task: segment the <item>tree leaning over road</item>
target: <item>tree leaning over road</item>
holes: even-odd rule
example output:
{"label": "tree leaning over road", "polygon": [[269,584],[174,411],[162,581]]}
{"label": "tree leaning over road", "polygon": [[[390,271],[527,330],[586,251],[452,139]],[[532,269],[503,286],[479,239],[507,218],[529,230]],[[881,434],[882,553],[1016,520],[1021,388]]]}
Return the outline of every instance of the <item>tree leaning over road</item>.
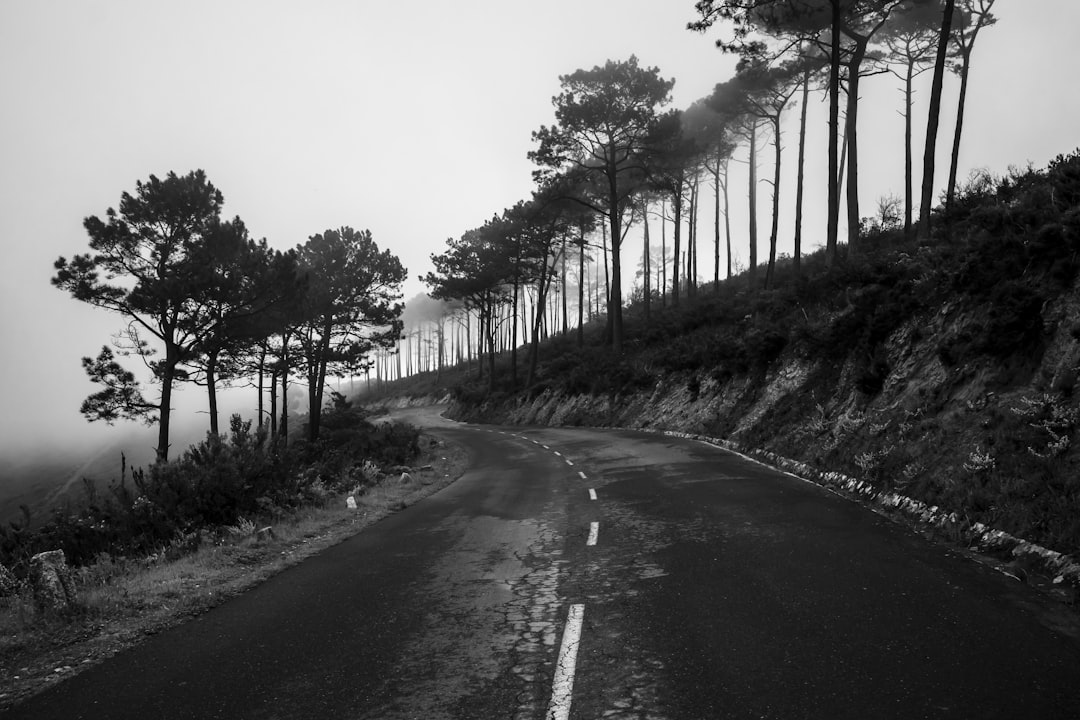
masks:
{"label": "tree leaning over road", "polygon": [[641,68],[635,55],[627,61],[609,61],[604,65],[561,76],[562,92],[553,98],[557,124],[550,127],[542,126],[532,137],[540,146],[528,156],[542,168],[534,173],[539,182],[572,169],[594,179],[604,190],[596,201],[578,200],[607,218],[611,233],[612,261],[611,293],[608,303],[612,330],[611,343],[616,352],[621,352],[623,341],[620,247],[623,235],[623,215],[631,206],[630,200],[637,182],[633,177],[645,172],[650,151],[649,142],[658,119],[658,108],[668,103],[674,82],[660,77],[658,68]]}

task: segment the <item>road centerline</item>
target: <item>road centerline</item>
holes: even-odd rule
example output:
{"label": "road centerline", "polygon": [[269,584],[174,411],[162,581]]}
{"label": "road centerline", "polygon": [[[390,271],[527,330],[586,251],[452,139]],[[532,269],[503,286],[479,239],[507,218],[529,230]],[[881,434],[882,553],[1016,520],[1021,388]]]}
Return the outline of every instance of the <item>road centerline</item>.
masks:
{"label": "road centerline", "polygon": [[584,611],[584,604],[574,604],[570,607],[555,670],[551,700],[545,717],[549,720],[567,720],[569,716],[576,668],[576,658],[579,645]]}
{"label": "road centerline", "polygon": [[589,535],[587,541],[587,546],[592,546],[596,545],[598,538],[599,522],[594,521],[590,523],[590,528]]}

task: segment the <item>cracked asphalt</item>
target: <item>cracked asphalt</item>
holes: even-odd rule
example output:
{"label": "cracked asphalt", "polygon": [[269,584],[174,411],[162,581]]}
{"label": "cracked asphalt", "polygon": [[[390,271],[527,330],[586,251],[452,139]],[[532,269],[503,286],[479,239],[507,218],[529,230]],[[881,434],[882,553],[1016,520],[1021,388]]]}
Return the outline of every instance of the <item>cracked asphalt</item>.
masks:
{"label": "cracked asphalt", "polygon": [[[545,718],[569,606],[585,605],[569,718],[1080,718],[1080,625],[1075,614],[1018,583],[825,490],[698,442],[625,431],[459,426],[424,411],[407,411],[411,419],[470,449],[471,467],[456,483],[182,626],[166,631],[10,710],[10,718],[478,718]],[[600,523],[597,545],[585,546],[591,521]]]}

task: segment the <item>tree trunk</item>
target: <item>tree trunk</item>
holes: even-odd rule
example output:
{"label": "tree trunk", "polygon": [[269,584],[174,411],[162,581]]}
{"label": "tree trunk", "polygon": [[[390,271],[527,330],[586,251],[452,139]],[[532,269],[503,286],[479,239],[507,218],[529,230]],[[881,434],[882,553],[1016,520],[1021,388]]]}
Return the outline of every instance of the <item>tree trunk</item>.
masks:
{"label": "tree trunk", "polygon": [[487,305],[485,321],[485,332],[487,345],[488,377],[489,391],[495,391],[495,371],[496,339],[495,308],[492,300],[489,296],[487,300]]}
{"label": "tree trunk", "polygon": [[924,152],[920,215],[918,235],[928,240],[931,232],[931,214],[933,199],[933,188],[936,153],[936,145],[939,121],[944,74],[955,6],[955,0],[945,0],[942,23],[940,32],[930,97],[927,129]]}
{"label": "tree trunk", "polygon": [[955,194],[957,178],[959,153],[962,133],[968,83],[971,51],[969,46],[963,53],[960,75],[961,80],[954,136],[951,155],[950,170],[947,188],[946,203],[946,223],[951,222],[950,216]]}
{"label": "tree trunk", "polygon": [[402,349],[402,340],[400,337],[397,342],[397,348],[395,366],[396,364],[397,378],[399,381],[403,376],[402,358],[403,354]]}
{"label": "tree trunk", "polygon": [[164,463],[168,462],[171,409],[171,398],[175,376],[176,367],[178,363],[178,349],[171,343],[166,343],[166,357],[162,367],[161,381],[162,385],[159,410],[159,421],[158,444],[156,450],[156,463]]}
{"label": "tree trunk", "polygon": [[713,293],[719,293],[720,273],[720,252],[721,236],[720,229],[721,197],[720,174],[721,156],[722,148],[718,145],[717,150],[716,165],[713,170],[714,184],[714,286]]}
{"label": "tree trunk", "polygon": [[485,326],[485,318],[486,312],[485,307],[486,299],[481,301],[477,314],[478,319],[477,326],[477,358],[478,380],[482,382],[484,377],[484,352],[485,338],[487,330]]}
{"label": "tree trunk", "polygon": [[650,285],[651,277],[650,254],[650,243],[648,219],[648,201],[642,200],[643,211],[642,215],[643,219],[643,264],[642,268],[643,284],[643,296],[645,319],[650,319]]}
{"label": "tree trunk", "polygon": [[698,180],[696,177],[690,189],[690,199],[688,233],[688,257],[686,279],[688,297],[696,297],[697,273],[697,225],[698,203]]}
{"label": "tree trunk", "polygon": [[848,92],[845,137],[847,138],[847,208],[849,254],[856,249],[860,235],[860,219],[858,185],[858,153],[857,130],[858,97],[861,66],[867,47],[866,41],[858,41],[848,65]]}
{"label": "tree trunk", "polygon": [[594,271],[587,274],[585,280],[587,284],[586,296],[588,311],[588,319],[590,323],[594,318],[594,293],[593,289],[594,283]]}
{"label": "tree trunk", "polygon": [[726,249],[726,278],[731,281],[733,274],[732,242],[732,237],[730,217],[730,202],[728,186],[729,179],[728,172],[729,166],[726,162],[723,169],[723,192],[725,227]]}
{"label": "tree trunk", "polygon": [[[550,271],[546,260],[542,263],[541,272],[537,288],[537,303],[539,307],[547,309],[547,288],[550,282],[550,277],[553,272],[553,267]],[[530,358],[527,383],[527,387],[532,387],[538,365],[539,333],[539,327],[534,327],[533,340],[530,351]],[[535,323],[539,326],[547,312],[538,312]]]}
{"label": "tree trunk", "polygon": [[[614,271],[615,258],[612,254],[609,269],[608,234],[604,231],[602,241],[604,264],[604,306],[606,313],[606,341],[611,344],[614,349],[616,345],[616,330],[615,325],[621,318],[616,318],[613,305],[612,278]],[[613,209],[608,215],[608,225],[602,225],[602,230],[610,226],[611,246],[613,250],[617,233],[619,232],[619,213],[616,201],[611,200]],[[619,347],[621,350],[621,328],[619,328]]]}
{"label": "tree trunk", "polygon": [[622,352],[624,339],[623,335],[621,261],[620,253],[621,243],[621,212],[618,206],[617,200],[612,187],[611,238],[611,276],[608,293],[609,300],[608,305],[611,322],[612,333],[611,337],[613,350],[618,354]]}
{"label": "tree trunk", "polygon": [[257,415],[259,420],[258,424],[259,428],[263,427],[265,422],[264,413],[264,375],[267,350],[265,340],[261,346],[261,351],[258,363],[257,384]]}
{"label": "tree trunk", "polygon": [[839,166],[837,176],[837,194],[838,198],[842,195],[845,185],[845,179],[848,143],[848,136],[846,130],[846,119],[845,122],[845,132],[842,134],[839,161]]}
{"label": "tree trunk", "polygon": [[687,210],[686,246],[686,250],[683,256],[684,267],[683,272],[684,283],[688,300],[693,297],[693,270],[692,266],[693,246],[694,239],[693,234],[694,199],[693,190],[693,186],[688,183],[689,199]]}
{"label": "tree trunk", "polygon": [[219,435],[219,426],[218,407],[216,391],[217,374],[216,372],[218,352],[213,351],[208,353],[206,365],[206,376],[208,399],[208,407],[210,418],[210,433],[215,436]]}
{"label": "tree trunk", "polygon": [[828,179],[828,219],[826,245],[826,266],[829,270],[835,265],[837,253],[839,210],[838,166],[839,105],[841,50],[841,0],[830,0],[831,18],[831,34],[832,38],[830,60],[829,91],[829,114]]}
{"label": "tree trunk", "polygon": [[321,419],[321,410],[323,389],[329,352],[329,334],[332,328],[331,324],[327,322],[323,327],[317,346],[308,351],[308,403],[309,407],[308,426],[308,442],[316,442],[319,438]]}
{"label": "tree trunk", "polygon": [[766,289],[771,289],[775,281],[775,266],[778,235],[779,208],[781,168],[780,113],[772,117],[773,127],[775,156],[774,161],[773,202],[770,240],[769,257],[766,278]]}
{"label": "tree trunk", "polygon": [[810,70],[806,69],[803,76],[802,101],[799,136],[796,199],[793,263],[796,275],[801,274],[801,262],[802,230],[805,175],[804,171],[807,113],[809,94]]}
{"label": "tree trunk", "polygon": [[749,261],[748,276],[750,288],[756,291],[757,287],[757,217],[756,206],[757,194],[756,121],[752,121],[750,132],[749,185],[748,199],[749,203]]}
{"label": "tree trunk", "polygon": [[471,374],[472,366],[472,351],[473,347],[471,333],[471,312],[467,307],[465,310],[465,342],[466,356],[467,372]]}
{"label": "tree trunk", "polygon": [[277,370],[271,369],[269,388],[270,396],[270,435],[272,442],[276,442],[278,431],[277,404]]}
{"label": "tree trunk", "polygon": [[577,344],[579,348],[583,348],[584,344],[584,297],[585,275],[585,237],[584,226],[579,228],[579,271],[578,314]]}
{"label": "tree trunk", "polygon": [[905,75],[905,110],[904,114],[905,124],[905,198],[904,235],[905,239],[910,241],[913,236],[913,172],[912,149],[912,106],[913,84],[915,65],[914,61],[909,57]]}
{"label": "tree trunk", "polygon": [[444,351],[445,329],[445,317],[440,317],[437,323],[437,360],[436,383],[440,382],[444,363]]}
{"label": "tree trunk", "polygon": [[666,228],[666,201],[662,201],[661,210],[662,251],[661,256],[661,291],[662,307],[666,307],[667,289],[667,273]]}
{"label": "tree trunk", "polygon": [[513,293],[511,314],[512,318],[511,327],[511,387],[516,389],[517,371],[517,355],[518,313],[519,277],[520,248],[515,262],[515,266],[513,282]]}
{"label": "tree trunk", "polygon": [[562,238],[561,265],[561,287],[562,303],[563,337],[567,337],[569,330],[568,310],[567,263],[567,237],[565,232]]}
{"label": "tree trunk", "polygon": [[681,224],[682,196],[683,184],[680,179],[676,187],[676,191],[673,195],[673,251],[672,274],[672,306],[678,307],[680,300],[680,290],[679,271],[682,260],[681,249]]}
{"label": "tree trunk", "polygon": [[290,339],[288,334],[283,334],[282,353],[281,386],[281,415],[280,432],[279,437],[281,441],[287,445],[288,439],[288,387],[289,365],[290,360],[288,352],[288,344]]}

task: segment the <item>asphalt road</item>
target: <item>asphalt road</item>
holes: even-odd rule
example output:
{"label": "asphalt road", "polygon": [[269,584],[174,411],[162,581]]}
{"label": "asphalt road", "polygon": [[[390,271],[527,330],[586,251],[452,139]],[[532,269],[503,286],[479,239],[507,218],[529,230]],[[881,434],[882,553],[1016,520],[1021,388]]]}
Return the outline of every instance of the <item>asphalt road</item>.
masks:
{"label": "asphalt road", "polygon": [[1001,575],[827,491],[701,443],[626,431],[460,427],[442,421],[436,431],[470,449],[472,466],[458,482],[208,613],[64,682],[10,711],[10,718],[283,718],[544,718],[556,684],[567,690],[559,649],[571,606],[578,606],[582,616],[569,718],[1080,718],[1080,625],[1075,614]]}

